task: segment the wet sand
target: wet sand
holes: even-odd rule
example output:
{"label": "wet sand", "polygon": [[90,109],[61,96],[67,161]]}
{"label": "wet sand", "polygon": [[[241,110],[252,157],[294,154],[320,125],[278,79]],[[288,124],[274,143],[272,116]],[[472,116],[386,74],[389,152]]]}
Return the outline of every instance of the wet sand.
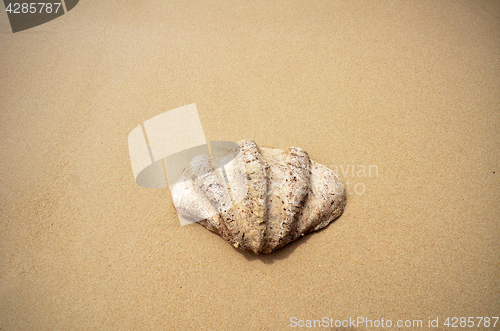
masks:
{"label": "wet sand", "polygon": [[[0,284],[0,329],[8,330],[288,330],[314,319],[334,324],[316,329],[361,330],[377,329],[366,322],[337,328],[338,322],[362,318],[374,321],[422,320],[424,330],[436,317],[442,330],[447,317],[487,317],[500,316],[500,4],[494,1],[436,1],[431,3],[369,2],[222,2],[202,1],[179,4],[156,1],[82,1],[68,14],[30,30],[12,34],[4,11],[0,16]],[[180,227],[168,189],[145,189],[134,183],[126,139],[133,128],[156,114],[195,102],[208,140],[232,141],[252,139],[262,146],[281,148],[297,145],[308,152],[311,158],[336,170],[347,186],[348,198],[345,213],[331,225],[268,256],[255,256],[237,250],[197,224]]]}

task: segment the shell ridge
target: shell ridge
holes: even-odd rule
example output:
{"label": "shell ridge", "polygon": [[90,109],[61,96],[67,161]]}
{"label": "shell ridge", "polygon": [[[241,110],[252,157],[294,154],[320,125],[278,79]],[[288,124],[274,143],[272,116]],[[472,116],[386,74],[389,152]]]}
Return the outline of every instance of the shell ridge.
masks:
{"label": "shell ridge", "polygon": [[[292,218],[287,236],[290,239],[286,242],[290,242],[295,240],[301,236],[301,234],[298,230],[298,221],[301,215],[300,213],[309,197],[310,169],[310,162],[309,155],[305,151],[301,149],[293,146],[290,150],[290,164],[294,164],[300,170],[303,177],[304,177],[305,183],[295,189],[301,195],[298,195],[299,199],[297,199],[296,204],[292,204],[291,207]],[[293,195],[294,188],[293,186],[289,192]]]}
{"label": "shell ridge", "polygon": [[262,211],[265,207],[266,202],[264,198],[267,187],[265,183],[266,171],[266,165],[255,143],[251,141],[243,141],[239,143],[240,145],[240,150],[247,174],[246,182],[247,188],[247,195],[241,202],[236,204],[233,209],[229,210],[227,214],[229,217],[225,218],[228,234],[227,238],[236,247],[240,247],[258,254],[262,247],[265,230],[264,218],[265,216]]}

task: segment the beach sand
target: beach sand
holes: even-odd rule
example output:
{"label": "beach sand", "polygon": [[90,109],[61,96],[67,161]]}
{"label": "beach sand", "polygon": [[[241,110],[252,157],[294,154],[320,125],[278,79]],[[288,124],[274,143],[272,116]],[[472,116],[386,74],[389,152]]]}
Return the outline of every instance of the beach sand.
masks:
{"label": "beach sand", "polygon": [[[395,323],[423,323],[405,329],[428,329],[429,320],[437,320],[442,330],[447,317],[500,317],[500,1],[371,2],[305,1],[169,1],[81,1],[74,9],[53,21],[13,35],[4,10],[0,16],[0,330],[273,330],[306,329],[345,330],[397,329]],[[232,248],[228,243],[197,224],[180,227],[169,190],[141,188],[134,182],[126,137],[134,127],[157,114],[195,102],[207,140],[237,141],[251,138],[261,146],[280,148],[298,146],[306,150],[311,158],[337,171],[346,185],[348,201],[344,214],[329,226],[270,255],[256,256]],[[307,328],[307,321],[321,320],[323,327]],[[490,329],[474,320],[474,330]]]}

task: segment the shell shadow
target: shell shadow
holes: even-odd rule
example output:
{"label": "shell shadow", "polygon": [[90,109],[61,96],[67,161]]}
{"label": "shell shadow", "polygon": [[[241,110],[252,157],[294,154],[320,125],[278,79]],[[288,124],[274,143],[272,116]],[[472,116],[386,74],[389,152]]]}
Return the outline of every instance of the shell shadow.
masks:
{"label": "shell shadow", "polygon": [[286,245],[278,250],[268,254],[261,254],[257,255],[237,248],[234,248],[237,252],[244,256],[248,261],[252,261],[259,260],[266,264],[273,264],[274,262],[283,260],[289,257],[295,250],[299,246],[306,243],[314,234],[322,231],[325,229],[321,229],[321,230],[310,233],[299,239]]}

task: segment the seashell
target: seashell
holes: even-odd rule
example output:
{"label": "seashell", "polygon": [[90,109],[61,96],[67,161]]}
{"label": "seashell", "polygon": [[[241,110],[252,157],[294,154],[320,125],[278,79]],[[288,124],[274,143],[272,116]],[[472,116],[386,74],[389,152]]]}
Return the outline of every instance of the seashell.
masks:
{"label": "seashell", "polygon": [[322,229],[342,214],[346,201],[345,189],[338,176],[326,167],[311,160],[306,152],[296,146],[285,150],[258,147],[252,140],[239,141],[239,149],[222,158],[213,158],[213,168],[208,155],[196,157],[184,169],[181,180],[174,185],[172,197],[177,210],[183,217],[196,221],[209,230],[219,235],[237,248],[257,254],[270,253],[303,236],[308,233]]}

